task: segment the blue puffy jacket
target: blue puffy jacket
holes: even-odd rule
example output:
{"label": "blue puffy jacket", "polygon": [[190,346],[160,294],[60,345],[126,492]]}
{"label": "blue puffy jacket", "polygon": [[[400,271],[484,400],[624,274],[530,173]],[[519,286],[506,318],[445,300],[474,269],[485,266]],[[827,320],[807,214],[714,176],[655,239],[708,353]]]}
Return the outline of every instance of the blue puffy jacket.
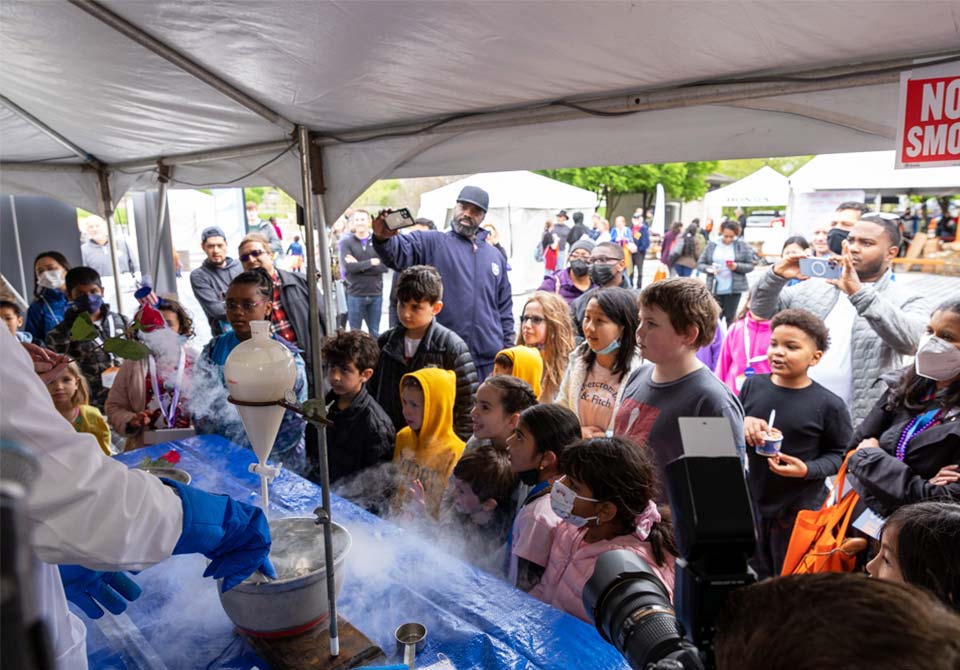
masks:
{"label": "blue puffy jacket", "polygon": [[443,308],[437,318],[438,322],[457,333],[467,344],[478,368],[489,367],[500,350],[514,345],[515,336],[511,288],[505,259],[497,249],[486,242],[487,231],[481,229],[477,234],[475,243],[453,231],[418,231],[382,240],[374,238],[374,247],[386,266],[399,271],[416,264],[432,265],[438,270],[443,281]]}

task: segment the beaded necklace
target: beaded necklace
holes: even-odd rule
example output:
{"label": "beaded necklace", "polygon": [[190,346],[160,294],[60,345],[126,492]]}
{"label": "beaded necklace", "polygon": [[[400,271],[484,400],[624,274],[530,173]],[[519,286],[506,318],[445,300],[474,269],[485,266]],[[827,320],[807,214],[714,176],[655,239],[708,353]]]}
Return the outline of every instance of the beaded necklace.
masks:
{"label": "beaded necklace", "polygon": [[895,453],[897,459],[903,462],[908,443],[916,436],[935,425],[940,423],[944,410],[941,408],[937,410],[931,410],[915,417],[907,425],[903,431],[897,445]]}

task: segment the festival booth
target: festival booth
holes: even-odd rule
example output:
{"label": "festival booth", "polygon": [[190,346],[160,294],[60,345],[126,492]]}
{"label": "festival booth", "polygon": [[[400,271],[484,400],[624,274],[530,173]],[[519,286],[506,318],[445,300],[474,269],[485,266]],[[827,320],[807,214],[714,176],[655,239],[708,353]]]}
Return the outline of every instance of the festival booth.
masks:
{"label": "festival booth", "polygon": [[[165,222],[167,189],[271,184],[282,188],[302,205],[308,277],[316,271],[315,249],[326,249],[326,226],[375,180],[506,170],[645,163],[888,149],[892,146],[899,74],[920,57],[943,63],[959,59],[953,5],[941,2],[867,3],[587,3],[441,3],[407,0],[391,2],[235,3],[6,0],[0,8],[3,64],[0,68],[0,192],[45,195],[104,215],[113,247],[112,209],[127,190],[157,190],[158,222]],[[409,603],[434,618],[449,610],[474,623],[468,637],[441,623],[437,650],[470,649],[456,655],[469,668],[615,667],[615,655],[588,625],[563,615],[558,623],[545,605],[511,627],[514,603],[504,598],[502,618],[476,617],[503,588],[467,574],[474,589],[401,590],[402,585],[364,594],[362,582],[346,583],[343,612],[370,638],[385,645],[385,625],[365,618],[375,609],[399,624]],[[94,655],[165,639],[132,609],[133,625],[90,645]],[[212,659],[205,667],[251,667],[259,662],[250,653],[221,665],[216,654],[192,653],[188,645],[209,644],[187,636],[169,641],[186,655]],[[239,476],[219,478],[213,467],[208,478],[197,476],[197,485],[250,494],[257,484]],[[311,506],[322,498],[324,519],[353,516],[325,487],[307,491]],[[534,654],[529,649],[539,623],[565,638]],[[310,299],[311,323],[323,308],[333,323],[333,304],[321,305],[315,289]],[[319,255],[324,294],[331,297],[329,258]],[[321,376],[320,336],[312,333],[314,377]],[[153,667],[141,658],[131,662],[105,661],[103,667]],[[399,543],[384,529],[375,552]],[[203,599],[186,591],[179,606],[186,610]],[[277,482],[279,495],[306,482]],[[331,607],[331,634],[338,619]],[[155,239],[170,238],[162,226]],[[507,646],[517,653],[492,653]]]}
{"label": "festival booth", "polygon": [[875,208],[879,210],[879,201],[883,196],[914,195],[930,196],[960,193],[960,167],[948,167],[895,169],[895,150],[832,154],[816,156],[789,177],[791,206],[788,210],[788,226],[799,234],[809,235],[818,223],[828,222],[837,205],[846,201],[858,201],[877,204]]}
{"label": "festival booth", "polygon": [[573,212],[580,211],[587,222],[598,206],[597,195],[591,191],[573,186],[527,171],[509,171],[504,172],[475,174],[421,195],[418,216],[432,219],[440,229],[444,229],[452,214],[458,193],[466,185],[475,185],[485,189],[490,195],[490,206],[483,224],[494,224],[499,234],[501,243],[511,261],[510,279],[515,292],[537,287],[542,281],[541,265],[530,262],[542,237],[545,221],[554,220],[558,211],[566,209],[569,219],[567,226],[573,226]]}
{"label": "festival booth", "polygon": [[[723,207],[763,207],[767,211],[784,211],[789,199],[789,181],[784,175],[768,166],[763,166],[758,170],[743,178],[726,186],[707,193],[704,197],[704,203],[709,216],[716,222],[720,221]],[[787,234],[786,230],[782,225],[776,226],[751,227],[749,225],[741,232],[745,240],[762,248],[765,254],[779,253]],[[718,222],[714,228],[719,231]]]}

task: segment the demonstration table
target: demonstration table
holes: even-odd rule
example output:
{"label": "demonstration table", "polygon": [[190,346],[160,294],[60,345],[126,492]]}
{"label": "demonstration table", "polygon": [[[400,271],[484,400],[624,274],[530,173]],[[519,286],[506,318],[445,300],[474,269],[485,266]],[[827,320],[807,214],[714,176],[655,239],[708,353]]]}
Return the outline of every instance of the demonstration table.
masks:
{"label": "demonstration table", "polygon": [[[428,629],[426,649],[418,655],[417,668],[425,668],[437,662],[439,652],[449,658],[455,668],[567,670],[573,668],[621,669],[628,667],[614,648],[602,640],[593,627],[530,597],[506,583],[435,548],[430,543],[383,520],[336,496],[332,496],[333,520],[349,529],[354,544],[346,560],[346,581],[337,605],[341,615],[391,655],[395,645],[393,634],[398,625],[409,620],[423,623]],[[236,632],[220,606],[215,580],[202,578],[206,560],[194,555],[174,557],[140,573],[136,579],[145,592],[122,616],[93,621],[81,615],[88,628],[88,656],[92,670],[199,668],[245,670],[269,667]],[[146,456],[157,458],[172,448],[181,453],[179,467],[192,474],[194,486],[253,504],[259,503],[259,478],[246,470],[255,460],[254,453],[217,436],[200,436],[121,454],[117,459],[134,466]],[[284,470],[270,487],[271,518],[310,515],[320,503],[320,487]]]}

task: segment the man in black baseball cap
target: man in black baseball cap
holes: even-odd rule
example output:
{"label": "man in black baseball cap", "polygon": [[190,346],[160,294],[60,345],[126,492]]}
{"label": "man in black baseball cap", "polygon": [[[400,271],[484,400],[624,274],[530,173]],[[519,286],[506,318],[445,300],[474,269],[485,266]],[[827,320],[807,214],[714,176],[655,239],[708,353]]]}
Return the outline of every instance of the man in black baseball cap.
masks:
{"label": "man in black baseball cap", "polygon": [[228,257],[226,236],[222,229],[216,226],[210,226],[201,231],[201,244],[206,257],[203,263],[190,273],[190,282],[195,296],[208,320],[213,337],[225,333],[227,321],[223,299],[230,281],[243,271],[241,264],[236,260]]}
{"label": "man in black baseball cap", "polygon": [[486,191],[478,187],[469,185],[462,188],[457,200],[457,204],[451,224],[454,230],[459,234],[468,239],[474,239],[488,209],[489,197]]}
{"label": "man in black baseball cap", "polygon": [[388,211],[380,212],[373,222],[374,248],[386,266],[399,272],[413,265],[433,265],[440,274],[443,285],[443,307],[435,320],[461,337],[469,348],[480,379],[484,379],[492,370],[494,358],[500,350],[513,346],[515,337],[511,288],[505,257],[486,240],[488,232],[481,227],[489,207],[489,194],[481,188],[469,185],[462,188],[458,196],[450,223],[451,231],[418,230],[401,235],[387,227],[384,218]]}

